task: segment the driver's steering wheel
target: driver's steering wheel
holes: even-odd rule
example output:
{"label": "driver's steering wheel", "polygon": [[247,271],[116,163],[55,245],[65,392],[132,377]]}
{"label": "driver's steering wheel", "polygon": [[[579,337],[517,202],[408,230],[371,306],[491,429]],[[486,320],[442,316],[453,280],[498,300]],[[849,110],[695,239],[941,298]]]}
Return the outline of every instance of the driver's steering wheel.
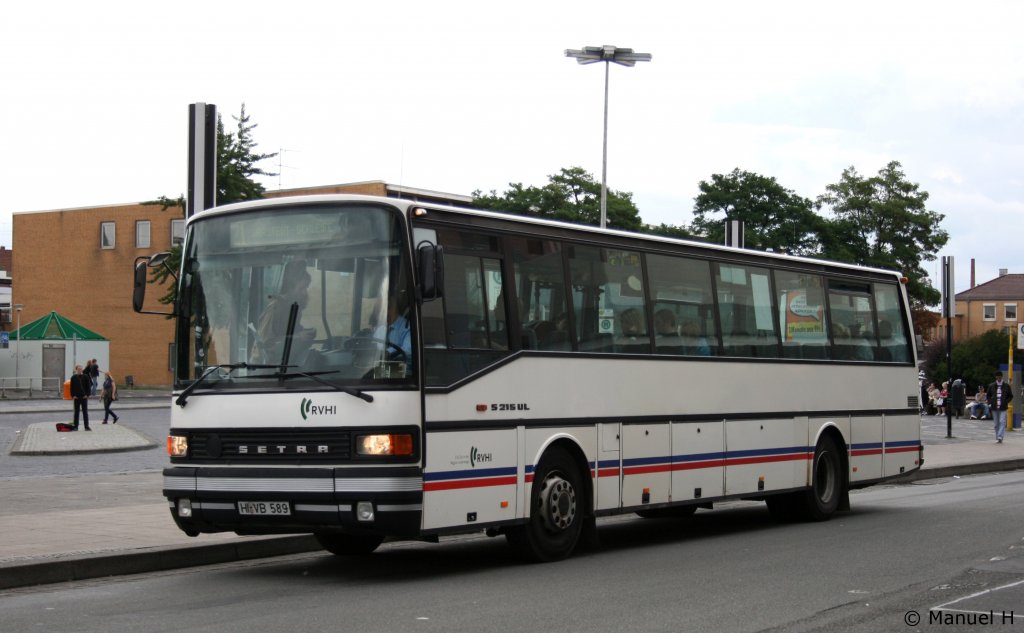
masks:
{"label": "driver's steering wheel", "polygon": [[404,350],[396,344],[381,338],[359,336],[357,335],[346,340],[344,347],[348,350],[356,353],[374,350],[378,350],[382,351],[388,360],[395,360],[408,363],[408,356]]}

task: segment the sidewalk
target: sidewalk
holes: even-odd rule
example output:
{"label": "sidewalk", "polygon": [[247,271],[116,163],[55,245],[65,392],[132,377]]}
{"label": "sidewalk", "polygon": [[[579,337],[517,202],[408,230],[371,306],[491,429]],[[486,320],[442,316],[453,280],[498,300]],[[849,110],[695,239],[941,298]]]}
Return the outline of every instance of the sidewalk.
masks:
{"label": "sidewalk", "polygon": [[[139,573],[311,551],[322,549],[311,535],[240,537],[230,533],[187,537],[175,526],[162,493],[162,474],[155,471],[124,474],[15,479],[3,481],[0,492],[0,589],[124,574]],[[953,420],[953,438],[946,439],[946,418],[921,417],[925,459],[924,467],[895,481],[899,482],[1024,468],[1024,431],[1008,432],[1002,445],[995,443],[991,421]],[[128,450],[141,438],[149,447],[151,443],[129,429],[116,425],[93,425],[93,432],[57,433],[50,422],[32,425],[12,450],[54,454],[65,452]],[[0,399],[0,415],[30,412],[66,411],[64,400],[24,400]],[[119,401],[119,409],[171,406],[169,394],[165,393],[126,395]]]}

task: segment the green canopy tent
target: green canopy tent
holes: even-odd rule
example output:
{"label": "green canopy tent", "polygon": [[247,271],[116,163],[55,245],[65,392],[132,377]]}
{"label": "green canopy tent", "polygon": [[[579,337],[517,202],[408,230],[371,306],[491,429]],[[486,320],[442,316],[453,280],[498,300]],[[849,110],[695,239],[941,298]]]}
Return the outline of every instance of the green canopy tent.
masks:
{"label": "green canopy tent", "polygon": [[60,315],[54,311],[25,325],[20,326],[20,330],[12,331],[10,336],[11,340],[18,340],[20,334],[21,340],[25,341],[36,340],[53,340],[108,341],[105,337],[82,326]]}
{"label": "green canopy tent", "polygon": [[85,364],[88,359],[96,358],[101,369],[106,370],[109,359],[109,339],[53,311],[45,315],[10,331],[7,354],[0,353],[0,375],[19,378],[16,384],[20,387],[31,385],[30,390],[52,391],[59,390],[64,380],[72,375],[76,364]]}

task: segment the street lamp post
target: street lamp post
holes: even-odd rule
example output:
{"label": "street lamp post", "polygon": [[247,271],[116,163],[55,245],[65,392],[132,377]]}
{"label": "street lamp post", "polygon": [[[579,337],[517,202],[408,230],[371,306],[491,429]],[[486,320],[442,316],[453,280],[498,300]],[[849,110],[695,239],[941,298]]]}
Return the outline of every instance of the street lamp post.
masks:
{"label": "street lamp post", "polygon": [[16,312],[16,318],[17,322],[16,327],[16,336],[17,340],[16,349],[15,379],[16,379],[15,389],[19,388],[18,387],[20,372],[19,373],[20,350],[20,315],[23,308],[23,304],[15,304],[14,308]]}
{"label": "street lamp post", "polygon": [[651,61],[652,55],[648,53],[635,53],[631,48],[618,48],[610,45],[585,47],[579,50],[569,49],[565,50],[565,55],[576,59],[578,63],[582,65],[602,62],[606,63],[604,100],[603,143],[602,168],[602,184],[600,206],[600,227],[605,229],[607,221],[607,187],[606,183],[607,163],[608,98],[609,66],[612,62],[629,67],[634,66],[637,61]]}

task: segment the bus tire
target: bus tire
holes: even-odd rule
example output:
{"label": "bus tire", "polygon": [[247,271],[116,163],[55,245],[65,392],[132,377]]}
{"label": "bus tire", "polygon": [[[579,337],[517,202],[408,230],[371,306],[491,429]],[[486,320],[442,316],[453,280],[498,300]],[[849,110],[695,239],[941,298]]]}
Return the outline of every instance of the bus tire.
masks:
{"label": "bus tire", "polygon": [[846,484],[842,466],[843,462],[835,441],[831,436],[825,435],[820,438],[815,450],[811,473],[811,488],[797,495],[795,509],[797,517],[806,521],[827,521],[838,509],[842,498],[846,491]]}
{"label": "bus tire", "polygon": [[506,531],[506,538],[515,551],[527,559],[539,562],[548,562],[564,559],[572,553],[578,542],[585,519],[586,502],[579,467],[567,452],[556,447],[549,450],[540,461],[535,473],[530,495],[530,516],[526,524],[511,528]]}
{"label": "bus tire", "polygon": [[317,533],[315,536],[320,545],[330,553],[341,556],[354,556],[367,555],[375,551],[382,542],[384,537],[379,535],[334,533]]}

